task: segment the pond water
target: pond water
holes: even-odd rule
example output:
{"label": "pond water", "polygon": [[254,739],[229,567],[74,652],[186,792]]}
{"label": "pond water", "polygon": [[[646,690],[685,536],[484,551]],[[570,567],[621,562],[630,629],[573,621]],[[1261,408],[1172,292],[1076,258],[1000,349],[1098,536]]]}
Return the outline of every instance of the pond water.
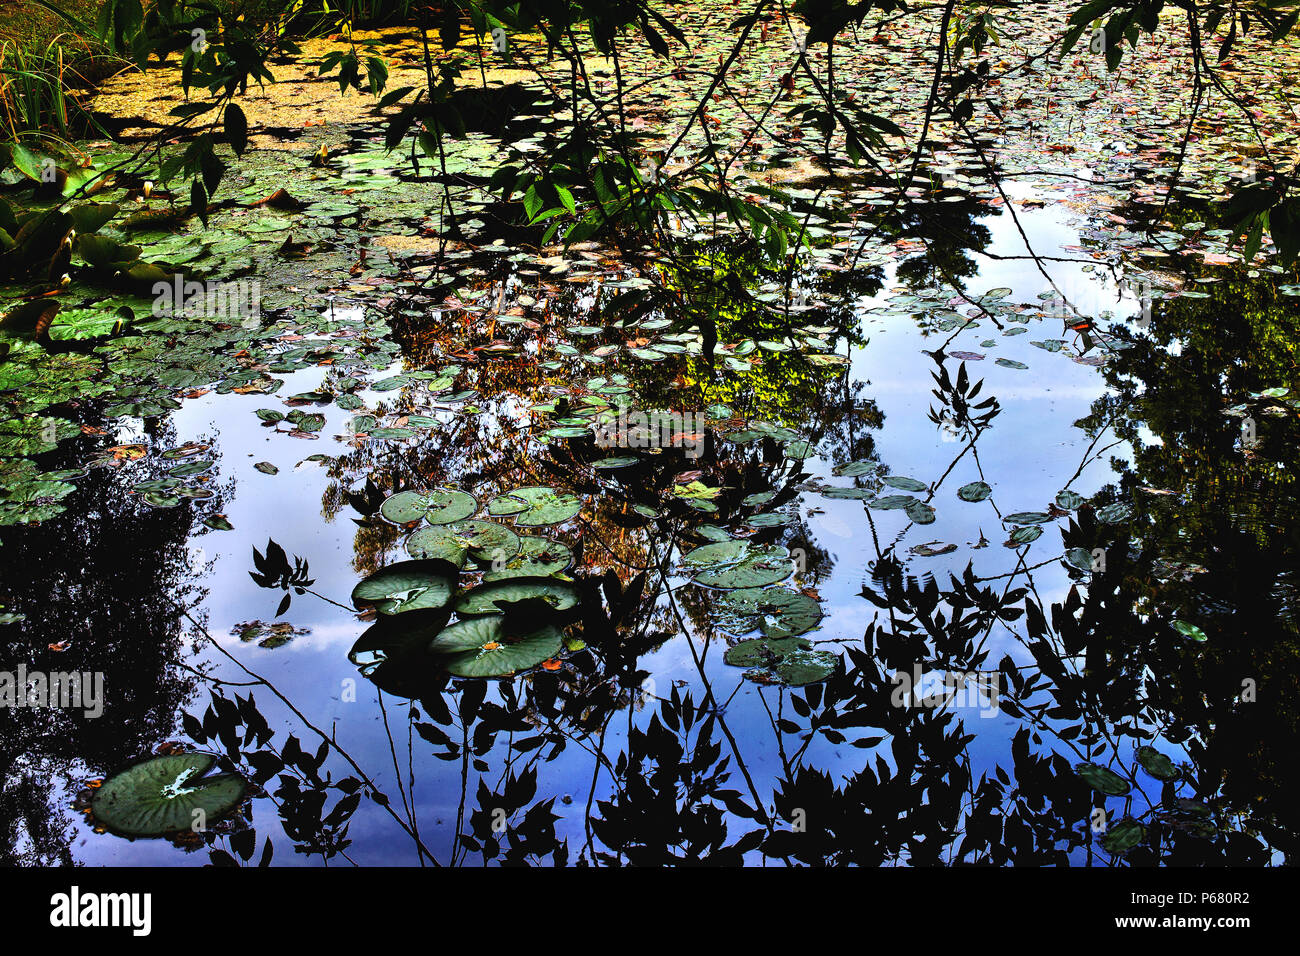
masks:
{"label": "pond water", "polygon": [[[774,147],[745,162],[748,180],[784,190],[777,203],[812,220],[811,245],[784,275],[725,232],[695,242],[690,266],[597,242],[544,249],[480,188],[485,164],[549,137],[556,112],[539,96],[501,133],[450,144],[447,176],[383,150],[382,130],[364,115],[257,141],[221,187],[236,199],[198,221],[102,226],[101,235],[141,245],[143,259],[224,281],[259,283],[260,310],[231,318],[161,315],[139,286],[96,291],[88,258],[44,346],[6,332],[0,557],[0,646],[10,670],[102,674],[102,714],[27,706],[0,711],[5,862],[109,865],[320,864],[638,863],[1278,863],[1295,843],[1296,616],[1296,284],[1267,241],[1251,264],[1230,250],[1210,201],[1233,172],[1215,149],[1236,130],[1225,119],[1188,161],[1195,174],[1165,208],[1160,184],[1175,154],[1130,128],[1135,111],[1173,126],[1157,74],[1100,113],[1031,107],[969,140],[945,124],[902,208],[892,183],[837,162],[808,169]],[[124,811],[96,795],[151,758],[211,752],[246,785],[179,781],[215,819],[152,839],[147,811]],[[906,113],[906,64],[925,62],[922,33],[894,37],[881,58],[848,58],[840,81]],[[1007,78],[1029,96],[1072,100],[1118,84],[1080,68]],[[650,448],[636,414],[679,412]],[[122,175],[100,202],[135,203],[142,179]],[[637,114],[657,123],[681,98],[654,91]],[[728,9],[704,5],[686,20],[702,36]],[[124,155],[118,143],[85,144],[101,166]],[[283,187],[302,209],[256,205]],[[985,149],[1003,177],[995,187],[979,179]]]}

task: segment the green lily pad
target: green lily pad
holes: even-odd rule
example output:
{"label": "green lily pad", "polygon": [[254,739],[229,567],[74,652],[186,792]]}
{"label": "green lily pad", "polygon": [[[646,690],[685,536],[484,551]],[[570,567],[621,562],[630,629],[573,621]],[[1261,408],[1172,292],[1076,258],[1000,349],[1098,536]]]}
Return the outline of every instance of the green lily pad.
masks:
{"label": "green lily pad", "polygon": [[145,761],[112,777],[96,792],[91,806],[95,822],[111,831],[127,837],[158,837],[192,829],[198,822],[206,827],[228,814],[242,803],[248,791],[248,783],[236,774],[205,775],[217,761],[211,754],[195,753],[164,756]]}
{"label": "green lily pad", "polygon": [[1077,774],[1091,787],[1101,793],[1110,796],[1121,796],[1127,794],[1131,789],[1129,783],[1109,769],[1092,763],[1078,763],[1074,769]]}
{"label": "green lily pad", "polygon": [[905,511],[909,518],[916,524],[923,525],[933,523],[936,519],[936,510],[931,506],[918,500],[915,500],[906,506]]}
{"label": "green lily pad", "polygon": [[397,563],[381,569],[357,584],[352,593],[353,604],[359,608],[373,604],[381,614],[397,614],[405,611],[435,609],[446,605],[454,592],[455,582],[446,565],[439,561],[414,560]]}
{"label": "green lily pad", "polygon": [[1051,520],[1051,515],[1044,512],[1020,512],[1007,515],[1002,519],[1004,523],[1008,523],[1020,525],[1040,524]]}
{"label": "green lily pad", "polygon": [[917,479],[909,477],[895,476],[887,476],[882,479],[883,483],[889,486],[900,490],[916,492],[926,491],[929,488],[927,484]]}
{"label": "green lily pad", "polygon": [[908,508],[914,503],[919,503],[917,499],[907,495],[890,495],[872,499],[866,503],[868,507],[878,510],[895,510]]}
{"label": "green lily pad", "polygon": [[765,637],[742,642],[729,649],[723,658],[726,663],[736,666],[751,667],[745,677],[760,683],[799,686],[823,680],[834,671],[838,658],[830,652],[814,650],[808,641],[799,637],[773,639]]}
{"label": "green lily pad", "polygon": [[744,540],[710,543],[696,548],[684,555],[683,562],[689,567],[697,570],[694,580],[701,585],[723,589],[759,588],[785,580],[794,570],[786,549],[775,545],[755,546]]}
{"label": "green lily pad", "polygon": [[1063,510],[1075,510],[1083,504],[1086,500],[1080,495],[1072,491],[1064,490],[1057,494],[1055,501],[1057,506]]}
{"label": "green lily pad", "polygon": [[1128,519],[1132,512],[1131,508],[1126,504],[1118,503],[1098,509],[1096,513],[1097,520],[1103,523],[1110,524],[1117,524]]}
{"label": "green lily pad", "polygon": [[419,529],[407,539],[406,549],[411,558],[445,560],[458,567],[464,567],[467,556],[471,556],[478,562],[490,562],[497,559],[507,560],[520,552],[520,538],[514,531],[500,524],[478,520],[468,520],[449,525],[441,525]]}
{"label": "green lily pad", "polygon": [[1147,744],[1137,749],[1137,761],[1147,773],[1159,780],[1166,781],[1177,779],[1181,773],[1169,757]]}
{"label": "green lily pad", "polygon": [[389,520],[399,525],[423,520],[432,525],[445,525],[460,521],[472,515],[478,508],[478,502],[471,494],[455,489],[439,489],[428,492],[404,491],[393,495],[384,501],[380,508],[380,513]]}
{"label": "green lily pad", "polygon": [[558,492],[552,487],[531,486],[515,490],[493,499],[488,506],[488,514],[495,516],[514,516],[516,526],[534,527],[558,524],[571,519],[581,511],[583,501],[575,495]]}
{"label": "green lily pad", "polygon": [[992,495],[992,488],[985,481],[975,481],[960,487],[957,492],[957,496],[962,500],[968,502],[976,502],[983,501]]}
{"label": "green lily pad", "polygon": [[519,577],[545,577],[561,573],[569,568],[573,561],[572,551],[563,543],[536,536],[521,536],[521,549],[517,554],[500,561],[493,562],[484,576],[484,581],[488,582]]}
{"label": "green lily pad", "polygon": [[1111,827],[1100,840],[1101,845],[1107,852],[1117,855],[1122,855],[1135,847],[1142,841],[1146,834],[1145,827],[1137,821],[1130,818],[1124,818]]}
{"label": "green lily pad", "polygon": [[1071,548],[1066,552],[1065,559],[1068,563],[1081,570],[1092,572],[1093,568],[1093,557],[1091,552],[1083,548]]}
{"label": "green lily pad", "polygon": [[803,634],[817,627],[822,617],[822,608],[818,601],[806,595],[781,587],[739,589],[727,592],[718,601],[716,606],[720,613],[718,624],[723,630],[736,635],[748,633],[756,628],[769,638],[786,638]]}
{"label": "green lily pad", "polygon": [[537,665],[559,654],[562,644],[560,631],[548,624],[521,636],[507,636],[505,615],[495,614],[460,621],[444,629],[429,645],[429,650],[440,658],[440,662],[451,674],[461,677],[493,677],[506,676]]}
{"label": "green lily pad", "polygon": [[455,603],[456,613],[464,615],[494,614],[507,610],[503,606],[536,599],[543,601],[557,611],[565,611],[577,605],[579,600],[578,593],[574,587],[566,583],[547,578],[532,578],[518,577],[484,584],[461,595]]}
{"label": "green lily pad", "polygon": [[879,468],[880,463],[876,461],[861,460],[835,466],[832,470],[832,475],[844,477],[857,477],[873,473]]}

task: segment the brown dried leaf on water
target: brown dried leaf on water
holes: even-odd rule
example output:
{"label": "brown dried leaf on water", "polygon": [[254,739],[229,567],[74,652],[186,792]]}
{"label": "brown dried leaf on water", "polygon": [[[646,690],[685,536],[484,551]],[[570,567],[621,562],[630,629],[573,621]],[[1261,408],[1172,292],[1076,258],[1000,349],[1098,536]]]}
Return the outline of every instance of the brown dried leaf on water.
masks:
{"label": "brown dried leaf on water", "polygon": [[147,450],[144,445],[134,444],[132,445],[122,445],[109,447],[106,451],[112,454],[115,459],[120,461],[125,460],[136,460],[143,457],[147,454]]}
{"label": "brown dried leaf on water", "polygon": [[301,210],[304,204],[292,196],[285,189],[280,188],[262,199],[254,203],[253,206],[268,206],[274,208],[293,211]]}

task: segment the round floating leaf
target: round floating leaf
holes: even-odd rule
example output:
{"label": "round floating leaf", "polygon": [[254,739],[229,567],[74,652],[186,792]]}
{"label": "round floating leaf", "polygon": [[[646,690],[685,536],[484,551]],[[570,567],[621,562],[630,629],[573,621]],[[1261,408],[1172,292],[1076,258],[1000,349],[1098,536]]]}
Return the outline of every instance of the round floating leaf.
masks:
{"label": "round floating leaf", "polygon": [[1072,565],[1082,570],[1091,572],[1093,569],[1093,562],[1092,553],[1086,549],[1082,548],[1071,548],[1066,553],[1065,560]]}
{"label": "round floating leaf", "polygon": [[1105,795],[1112,796],[1121,796],[1127,794],[1131,789],[1129,783],[1109,769],[1092,763],[1081,763],[1075,766],[1076,773],[1091,787]]}
{"label": "round floating leaf", "polygon": [[887,510],[904,509],[915,503],[919,503],[916,498],[906,495],[891,495],[873,499],[867,502],[868,507],[880,510]]}
{"label": "round floating leaf", "polygon": [[443,630],[429,645],[429,650],[441,658],[441,662],[452,675],[463,677],[492,677],[505,676],[541,663],[559,653],[562,645],[560,632],[550,624],[518,637],[507,637],[504,616],[497,614],[460,621]]}
{"label": "round floating leaf", "polygon": [[1096,515],[1098,521],[1108,524],[1117,524],[1126,520],[1131,516],[1131,510],[1126,504],[1114,504],[1097,510]]}
{"label": "round floating leaf", "polygon": [[1010,541],[1016,544],[1028,544],[1040,537],[1043,533],[1043,529],[1037,526],[1018,527],[1010,534]]}
{"label": "round floating leaf", "polygon": [[450,599],[455,587],[454,579],[445,564],[439,561],[411,560],[397,563],[381,569],[356,585],[352,593],[352,601],[357,608],[373,604],[381,614],[397,614],[405,611],[434,609],[444,607]]}
{"label": "round floating leaf", "polygon": [[569,584],[551,579],[518,577],[484,584],[469,591],[459,597],[455,605],[456,612],[463,615],[495,614],[508,610],[508,605],[526,601],[541,600],[557,611],[565,611],[577,605],[579,599],[577,590]]}
{"label": "round floating leaf", "polygon": [[191,461],[174,467],[167,472],[171,476],[180,478],[201,474],[212,468],[214,463],[210,461]]}
{"label": "round floating leaf", "polygon": [[775,683],[798,686],[825,679],[833,672],[837,661],[836,656],[828,652],[813,650],[806,640],[799,638],[772,639],[767,637],[742,642],[729,649],[723,659],[730,665],[755,668],[745,675],[759,683]]}
{"label": "round floating leaf", "polygon": [[249,787],[242,777],[232,774],[205,775],[215,764],[217,758],[208,754],[196,753],[164,756],[148,760],[112,777],[94,794],[92,810],[96,822],[111,831],[127,837],[158,837],[190,829],[197,818],[195,811],[200,811],[206,825],[210,825],[229,813],[242,802]]}
{"label": "round floating leaf", "polygon": [[569,568],[572,562],[572,552],[566,545],[546,538],[531,536],[521,536],[521,549],[519,553],[506,559],[493,562],[484,577],[485,582],[521,577],[544,577],[561,573]]}
{"label": "round floating leaf", "polygon": [[916,492],[926,491],[929,488],[927,484],[915,478],[898,476],[887,476],[882,479],[884,484],[900,490]]}
{"label": "round floating leaf", "polygon": [[1051,520],[1051,515],[1044,512],[1020,512],[1005,516],[1002,522],[1022,525],[1039,524]]}
{"label": "round floating leaf", "polygon": [[682,559],[686,565],[696,568],[707,568],[730,562],[738,562],[748,553],[750,546],[746,540],[725,540],[698,547],[685,554]]}
{"label": "round floating leaf", "polygon": [[957,496],[962,500],[968,502],[978,502],[987,499],[992,494],[992,488],[986,482],[977,480],[960,487],[957,492]]}
{"label": "round floating leaf", "polygon": [[721,614],[718,623],[722,629],[737,635],[747,633],[758,627],[768,638],[788,638],[808,632],[818,625],[822,617],[822,608],[818,601],[806,595],[784,588],[773,587],[732,590],[718,600],[717,606]]}
{"label": "round floating leaf", "polygon": [[875,491],[868,488],[824,488],[819,490],[819,494],[825,497],[835,499],[868,500],[875,497]]}
{"label": "round floating leaf", "polygon": [[832,470],[832,475],[844,477],[857,477],[873,473],[879,468],[880,463],[875,461],[855,461],[836,466]]}
{"label": "round floating leaf", "polygon": [[1137,749],[1137,761],[1149,774],[1159,780],[1166,781],[1177,779],[1181,774],[1170,758],[1149,745],[1145,745]]}
{"label": "round floating leaf", "polygon": [[936,513],[934,508],[924,502],[918,501],[914,501],[906,506],[905,510],[910,520],[917,524],[922,525],[933,523],[936,519]]}
{"label": "round floating leaf", "polygon": [[689,552],[683,559],[688,566],[700,569],[694,579],[698,584],[723,589],[757,588],[780,582],[792,573],[793,567],[786,549],[777,545],[754,546],[743,540],[704,545]]}
{"label": "round floating leaf", "polygon": [[743,641],[728,649],[724,656],[724,662],[733,666],[748,667],[763,666],[774,659],[800,649],[807,649],[812,645],[806,640],[795,638],[774,639],[770,638],[760,638]]}
{"label": "round floating leaf", "polygon": [[463,567],[469,554],[477,561],[507,560],[520,552],[521,545],[519,536],[509,528],[496,523],[478,520],[468,520],[449,525],[441,525],[419,529],[407,539],[406,550],[413,559],[436,559],[450,562],[457,567]]}
{"label": "round floating leaf", "polygon": [[785,655],[775,668],[775,673],[781,682],[790,686],[801,686],[823,680],[834,672],[838,658],[830,652],[810,649],[800,649]]}
{"label": "round floating leaf", "polygon": [[515,525],[523,527],[534,527],[558,524],[571,519],[581,511],[582,501],[577,496],[567,493],[561,493],[550,487],[533,486],[514,490],[491,501],[488,508],[489,514],[496,516],[515,515]]}
{"label": "round floating leaf", "polygon": [[638,463],[641,459],[631,456],[623,456],[619,457],[611,457],[594,462],[592,466],[594,468],[603,470],[624,468]]}
{"label": "round floating leaf", "polygon": [[1063,510],[1075,510],[1083,504],[1086,500],[1080,495],[1072,491],[1064,490],[1057,494],[1055,501],[1057,506]]}
{"label": "round floating leaf", "polygon": [[379,510],[385,518],[398,524],[405,524],[422,520],[431,525],[446,525],[466,519],[478,509],[477,500],[470,494],[454,489],[439,489],[425,493],[410,491],[399,492],[385,500]]}
{"label": "round floating leaf", "polygon": [[1137,821],[1130,818],[1124,818],[1115,824],[1100,840],[1101,845],[1107,852],[1117,855],[1122,855],[1137,846],[1143,839],[1146,833],[1145,827]]}

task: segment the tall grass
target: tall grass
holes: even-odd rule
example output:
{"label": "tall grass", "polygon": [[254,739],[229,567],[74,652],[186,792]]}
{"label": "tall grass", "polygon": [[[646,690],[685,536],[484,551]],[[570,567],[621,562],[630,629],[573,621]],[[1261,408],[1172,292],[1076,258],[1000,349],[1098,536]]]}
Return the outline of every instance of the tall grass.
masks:
{"label": "tall grass", "polygon": [[77,16],[89,15],[92,22],[100,0],[60,0],[59,5],[43,0],[4,0],[6,9],[0,13],[0,143],[38,135],[63,141],[105,131],[81,105],[92,89],[93,83],[119,64],[107,62],[100,45],[91,34],[92,28]]}

